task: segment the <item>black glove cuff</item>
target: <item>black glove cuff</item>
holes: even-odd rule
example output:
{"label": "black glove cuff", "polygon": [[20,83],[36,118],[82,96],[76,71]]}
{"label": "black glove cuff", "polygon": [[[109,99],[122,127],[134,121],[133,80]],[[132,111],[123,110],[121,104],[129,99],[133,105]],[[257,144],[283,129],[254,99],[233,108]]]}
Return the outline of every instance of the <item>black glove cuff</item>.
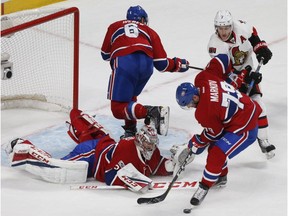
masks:
{"label": "black glove cuff", "polygon": [[252,34],[250,38],[248,39],[253,47],[254,48],[260,41],[261,43],[261,40],[258,35],[256,35]]}

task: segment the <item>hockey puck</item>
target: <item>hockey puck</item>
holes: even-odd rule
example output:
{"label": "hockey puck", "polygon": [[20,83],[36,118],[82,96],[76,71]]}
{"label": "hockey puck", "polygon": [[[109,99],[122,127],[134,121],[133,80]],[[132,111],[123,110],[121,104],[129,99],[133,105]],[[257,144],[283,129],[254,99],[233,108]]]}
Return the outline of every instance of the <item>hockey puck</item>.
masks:
{"label": "hockey puck", "polygon": [[182,210],[184,211],[183,212],[186,214],[192,213],[191,212],[192,208],[186,208]]}

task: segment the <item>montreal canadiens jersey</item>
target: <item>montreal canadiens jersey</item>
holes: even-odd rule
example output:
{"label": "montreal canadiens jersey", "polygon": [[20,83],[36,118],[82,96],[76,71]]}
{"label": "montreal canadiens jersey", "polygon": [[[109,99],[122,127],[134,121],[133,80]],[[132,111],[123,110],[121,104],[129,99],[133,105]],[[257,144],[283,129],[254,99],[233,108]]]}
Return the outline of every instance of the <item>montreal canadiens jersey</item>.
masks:
{"label": "montreal canadiens jersey", "polygon": [[101,54],[103,59],[108,61],[113,58],[126,55],[138,51],[142,51],[155,60],[159,60],[166,59],[167,55],[163,47],[162,43],[158,34],[152,29],[148,26],[139,22],[135,21],[127,20],[121,20],[113,23],[109,26],[104,39],[101,49]]}
{"label": "montreal canadiens jersey", "polygon": [[94,177],[98,180],[104,182],[108,185],[125,185],[117,176],[117,171],[127,164],[132,163],[137,170],[141,173],[148,177],[152,175],[171,175],[172,173],[167,171],[165,167],[165,163],[168,159],[161,156],[158,148],[156,148],[150,160],[145,160],[142,156],[139,150],[136,146],[134,142],[135,138],[134,137],[122,139],[117,143],[108,135],[100,140],[96,147],[95,152],[95,165],[93,169],[94,173]]}
{"label": "montreal canadiens jersey", "polygon": [[204,129],[201,135],[201,140],[204,142],[217,141],[226,132],[230,132],[238,134],[254,129],[257,125],[258,117],[262,111],[259,105],[246,95],[241,93],[237,90],[235,90],[233,86],[224,81],[220,78],[204,70],[195,77],[195,86],[199,88],[200,92],[200,99],[195,112],[195,118]]}
{"label": "montreal canadiens jersey", "polygon": [[208,50],[210,57],[214,57],[219,54],[225,54],[229,55],[232,62],[234,68],[239,71],[243,69],[248,65],[253,66],[253,60],[252,58],[253,48],[251,44],[248,39],[251,37],[254,29],[252,26],[243,21],[234,21],[233,24],[232,38],[225,42],[220,39],[216,33],[211,36],[208,45]]}

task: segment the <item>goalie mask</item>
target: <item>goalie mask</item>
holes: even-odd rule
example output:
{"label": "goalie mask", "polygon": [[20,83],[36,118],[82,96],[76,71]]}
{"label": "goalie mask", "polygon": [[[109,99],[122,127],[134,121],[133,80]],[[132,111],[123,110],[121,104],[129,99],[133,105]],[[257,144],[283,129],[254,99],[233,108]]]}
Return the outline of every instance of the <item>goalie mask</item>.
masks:
{"label": "goalie mask", "polygon": [[137,147],[140,151],[143,156],[146,160],[150,160],[155,150],[159,143],[159,141],[156,130],[152,127],[147,125],[145,125],[136,133],[135,138],[136,136],[135,143]]}

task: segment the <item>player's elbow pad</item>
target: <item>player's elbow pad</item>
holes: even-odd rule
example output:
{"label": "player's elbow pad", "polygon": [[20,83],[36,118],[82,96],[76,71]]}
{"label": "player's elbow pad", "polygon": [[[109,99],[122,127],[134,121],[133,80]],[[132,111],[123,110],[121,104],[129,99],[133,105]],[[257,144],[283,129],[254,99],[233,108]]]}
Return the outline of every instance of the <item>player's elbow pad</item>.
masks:
{"label": "player's elbow pad", "polygon": [[102,50],[101,55],[103,60],[108,61],[110,60],[110,53],[104,53]]}
{"label": "player's elbow pad", "polygon": [[162,72],[166,71],[168,64],[168,63],[167,59],[163,60],[158,60],[153,62],[154,66],[158,71]]}

